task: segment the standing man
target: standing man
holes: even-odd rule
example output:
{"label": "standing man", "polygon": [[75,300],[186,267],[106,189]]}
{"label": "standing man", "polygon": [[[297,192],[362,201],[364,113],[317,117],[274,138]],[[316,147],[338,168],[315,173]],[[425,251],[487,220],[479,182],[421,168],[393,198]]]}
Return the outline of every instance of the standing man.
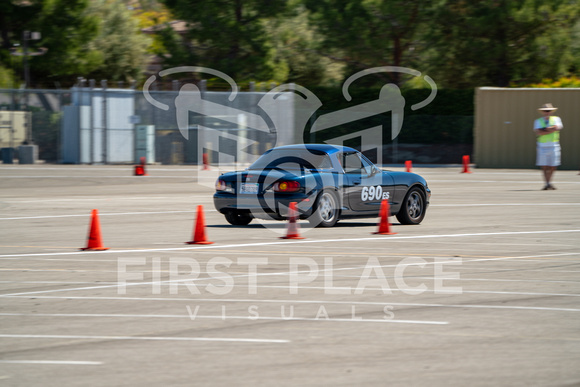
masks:
{"label": "standing man", "polygon": [[561,150],[559,141],[560,131],[563,127],[562,122],[560,118],[552,115],[557,109],[550,102],[541,106],[538,110],[541,112],[542,116],[534,121],[534,130],[537,136],[537,156],[536,165],[541,167],[543,172],[543,176],[546,184],[543,190],[555,190],[556,188],[550,183],[555,170],[560,164],[561,154]]}

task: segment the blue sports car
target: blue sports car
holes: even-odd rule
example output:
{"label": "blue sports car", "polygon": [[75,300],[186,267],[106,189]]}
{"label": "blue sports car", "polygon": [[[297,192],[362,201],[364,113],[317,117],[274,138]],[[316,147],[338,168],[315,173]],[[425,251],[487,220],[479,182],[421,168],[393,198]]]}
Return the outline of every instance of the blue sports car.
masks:
{"label": "blue sports car", "polygon": [[222,174],[216,182],[215,207],[231,225],[247,225],[255,218],[281,220],[287,219],[291,202],[296,202],[299,218],[308,220],[312,226],[333,227],[339,219],[369,217],[377,217],[383,200],[389,200],[391,215],[395,215],[401,224],[419,224],[424,219],[431,193],[424,178],[414,173],[386,171],[379,168],[367,159],[361,152],[349,147],[321,144],[301,144],[274,148],[264,153],[246,170]]}

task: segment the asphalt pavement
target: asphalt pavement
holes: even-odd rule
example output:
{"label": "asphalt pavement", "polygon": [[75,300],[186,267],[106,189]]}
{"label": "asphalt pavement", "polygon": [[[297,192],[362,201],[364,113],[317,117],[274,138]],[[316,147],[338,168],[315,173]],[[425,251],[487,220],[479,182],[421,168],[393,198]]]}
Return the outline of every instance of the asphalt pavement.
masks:
{"label": "asphalt pavement", "polygon": [[[286,223],[254,221],[246,227],[232,227],[213,207],[212,196],[217,170],[200,171],[194,166],[147,166],[147,176],[133,176],[132,166],[0,165],[0,384],[8,386],[195,386],[364,386],[567,386],[580,385],[580,176],[576,171],[556,171],[553,191],[543,191],[539,170],[475,169],[463,174],[460,167],[412,169],[426,178],[433,195],[424,223],[406,227],[390,217],[392,235],[376,235],[377,219],[342,220],[332,229],[309,229],[307,222],[299,222],[301,239],[285,240]],[[81,251],[88,245],[92,209],[98,210],[102,251]],[[195,220],[202,205],[207,244],[186,244],[195,238]]]}

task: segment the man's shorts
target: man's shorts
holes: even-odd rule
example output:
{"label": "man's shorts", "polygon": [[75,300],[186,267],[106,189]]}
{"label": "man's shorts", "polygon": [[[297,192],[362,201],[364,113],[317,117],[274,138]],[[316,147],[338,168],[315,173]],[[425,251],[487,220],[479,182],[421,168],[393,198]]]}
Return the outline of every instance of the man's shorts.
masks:
{"label": "man's shorts", "polygon": [[553,167],[561,165],[561,149],[559,143],[539,143],[537,147],[537,153],[536,166],[551,166]]}

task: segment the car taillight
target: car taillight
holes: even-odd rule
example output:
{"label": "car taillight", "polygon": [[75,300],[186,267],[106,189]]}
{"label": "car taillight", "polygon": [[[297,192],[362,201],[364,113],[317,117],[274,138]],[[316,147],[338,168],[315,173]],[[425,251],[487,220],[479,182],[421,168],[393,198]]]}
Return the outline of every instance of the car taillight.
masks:
{"label": "car taillight", "polygon": [[215,187],[216,191],[233,192],[233,188],[227,184],[224,180],[218,179],[216,182]]}
{"label": "car taillight", "polygon": [[215,187],[216,191],[224,191],[226,188],[227,187],[224,181],[219,179],[216,182]]}
{"label": "car taillight", "polygon": [[301,187],[299,182],[295,181],[282,181],[277,183],[276,183],[273,188],[275,192],[284,192],[288,193],[295,192],[299,191]]}

